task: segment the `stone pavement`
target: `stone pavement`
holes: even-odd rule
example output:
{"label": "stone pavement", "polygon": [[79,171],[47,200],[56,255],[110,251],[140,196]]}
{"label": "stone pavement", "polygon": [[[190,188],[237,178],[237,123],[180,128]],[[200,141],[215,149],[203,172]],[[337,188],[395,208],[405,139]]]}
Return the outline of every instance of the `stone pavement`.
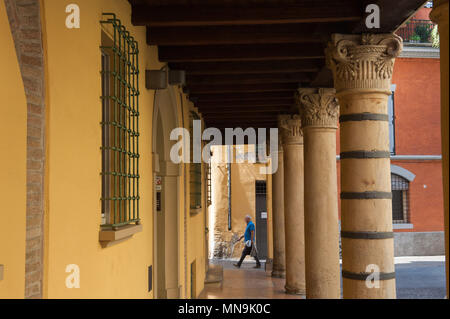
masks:
{"label": "stone pavement", "polygon": [[[219,264],[223,266],[223,283],[205,284],[205,289],[200,296],[201,299],[215,299],[219,298],[228,299],[242,299],[251,298],[272,299],[285,298],[303,299],[305,296],[298,296],[288,295],[284,293],[284,279],[276,278],[272,278],[269,273],[264,271],[264,269],[253,269],[255,263],[252,259],[247,258],[240,269],[237,269],[232,266],[235,260],[211,261],[215,264]],[[397,299],[423,299],[434,298],[441,299],[445,297],[445,279],[444,256],[415,256],[411,257],[395,257],[397,285]]]}

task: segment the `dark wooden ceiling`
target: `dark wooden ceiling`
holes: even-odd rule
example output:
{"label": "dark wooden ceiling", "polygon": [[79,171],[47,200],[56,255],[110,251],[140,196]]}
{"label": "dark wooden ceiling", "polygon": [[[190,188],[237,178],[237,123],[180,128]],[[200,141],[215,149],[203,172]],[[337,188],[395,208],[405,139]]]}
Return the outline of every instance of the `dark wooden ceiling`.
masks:
{"label": "dark wooden ceiling", "polygon": [[[147,45],[158,45],[159,61],[166,62],[172,70],[186,70],[186,85],[184,89],[204,117],[207,126],[222,129],[226,127],[277,127],[277,114],[295,112],[294,94],[298,87],[333,87],[331,72],[325,66],[324,49],[332,33],[393,32],[426,2],[422,0],[282,0],[129,0],[132,6],[132,21],[134,25],[147,26]],[[381,29],[365,29],[365,7],[371,3],[377,3],[381,9]]]}

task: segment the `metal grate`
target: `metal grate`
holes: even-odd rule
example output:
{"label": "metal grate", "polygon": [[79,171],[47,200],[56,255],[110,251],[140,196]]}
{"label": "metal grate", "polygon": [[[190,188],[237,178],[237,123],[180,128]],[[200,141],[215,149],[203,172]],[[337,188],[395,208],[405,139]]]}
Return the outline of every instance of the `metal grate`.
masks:
{"label": "metal grate", "polygon": [[409,223],[409,181],[400,176],[395,174],[391,174],[392,201],[392,214],[394,223]]}
{"label": "metal grate", "polygon": [[256,180],[255,185],[256,194],[266,194],[266,181],[257,181]]}
{"label": "metal grate", "polygon": [[[202,185],[201,176],[201,163],[195,163],[191,162],[190,165],[190,205],[191,209],[197,209],[201,208],[201,189]],[[190,136],[191,140],[190,147],[190,154],[193,154],[193,121],[201,119],[197,113],[190,111]]]}
{"label": "metal grate", "polygon": [[402,36],[403,41],[413,43],[430,43],[431,33],[435,25],[431,20],[411,19],[401,28],[396,32],[401,38]]}
{"label": "metal grate", "polygon": [[[101,72],[102,82],[102,144],[101,148],[102,152],[102,227],[111,227],[116,228],[134,222],[139,224],[139,127],[138,123],[139,113],[139,77],[138,44],[113,13],[104,13],[103,18],[100,22],[103,28],[101,49],[102,55],[102,68]],[[106,36],[107,32],[111,36]]]}

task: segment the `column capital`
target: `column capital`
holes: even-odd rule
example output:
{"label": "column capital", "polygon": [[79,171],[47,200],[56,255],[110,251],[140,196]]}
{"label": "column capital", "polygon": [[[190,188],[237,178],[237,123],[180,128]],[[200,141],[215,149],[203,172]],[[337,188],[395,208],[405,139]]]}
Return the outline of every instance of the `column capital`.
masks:
{"label": "column capital", "polygon": [[303,132],[301,126],[301,121],[299,115],[295,114],[296,115],[278,115],[278,126],[280,130],[282,142],[283,145],[290,144],[303,144]]}
{"label": "column capital", "polygon": [[363,34],[355,35],[333,34],[326,50],[326,63],[333,73],[335,87],[338,94],[345,90],[371,90],[380,91],[390,94],[390,88],[395,58],[400,54],[403,45],[400,37],[394,34]]}
{"label": "column capital", "polygon": [[296,102],[300,111],[302,126],[305,127],[318,127],[337,128],[337,125],[339,113],[339,106],[336,97],[336,90],[331,88],[300,88],[296,94]]}

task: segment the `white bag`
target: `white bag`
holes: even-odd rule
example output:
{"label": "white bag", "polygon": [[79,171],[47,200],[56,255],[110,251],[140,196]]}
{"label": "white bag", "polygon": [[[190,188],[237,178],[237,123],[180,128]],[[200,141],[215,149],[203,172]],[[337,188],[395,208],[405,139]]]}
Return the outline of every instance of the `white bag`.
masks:
{"label": "white bag", "polygon": [[251,247],[251,240],[247,240],[245,243],[245,244],[247,247]]}

